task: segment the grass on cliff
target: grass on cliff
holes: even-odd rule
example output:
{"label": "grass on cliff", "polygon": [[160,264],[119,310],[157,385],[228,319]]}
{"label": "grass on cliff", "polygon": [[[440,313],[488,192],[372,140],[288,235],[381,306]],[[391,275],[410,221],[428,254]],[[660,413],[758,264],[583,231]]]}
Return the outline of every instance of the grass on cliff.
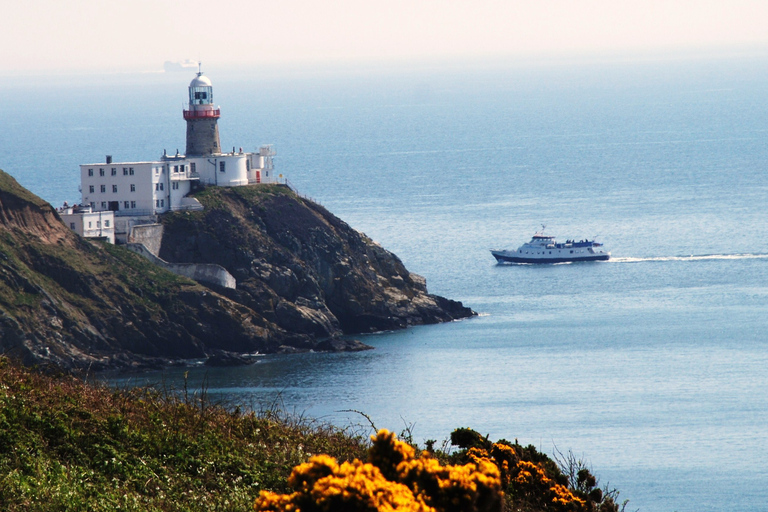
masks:
{"label": "grass on cliff", "polygon": [[5,193],[10,195],[19,197],[21,200],[29,202],[39,207],[43,207],[48,206],[48,203],[31,192],[22,186],[9,174],[1,170],[0,171],[0,194]]}
{"label": "grass on cliff", "polygon": [[[76,250],[57,244],[43,244],[28,234],[2,232],[0,236],[0,258],[4,264],[4,276],[0,276],[0,308],[5,308],[15,317],[19,318],[27,314],[32,315],[47,293],[76,306],[86,312],[97,313],[117,294],[125,296],[153,312],[159,311],[158,302],[172,300],[175,291],[199,287],[198,283],[160,268],[142,257],[122,247],[100,242],[82,242]],[[110,292],[112,296],[103,295]]]}
{"label": "grass on cliff", "polygon": [[220,208],[224,206],[225,202],[224,196],[235,196],[241,198],[245,203],[256,204],[263,198],[283,195],[287,195],[293,197],[297,197],[295,193],[288,187],[284,185],[278,185],[261,184],[227,188],[210,186],[192,194],[207,208]]}
{"label": "grass on cliff", "polygon": [[21,368],[0,357],[0,511],[104,511],[119,510],[152,511],[250,511],[260,489],[287,490],[287,478],[292,468],[312,454],[327,453],[344,460],[363,456],[365,441],[330,427],[287,421],[272,414],[246,414],[211,404],[202,393],[163,393],[147,389],[119,390],[88,384],[72,376],[49,377]]}

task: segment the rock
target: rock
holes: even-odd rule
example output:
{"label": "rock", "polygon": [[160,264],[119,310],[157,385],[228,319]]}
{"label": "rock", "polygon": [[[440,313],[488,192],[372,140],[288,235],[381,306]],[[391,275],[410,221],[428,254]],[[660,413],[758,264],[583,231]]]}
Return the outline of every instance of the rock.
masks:
{"label": "rock", "polygon": [[374,349],[374,347],[363,343],[358,340],[343,338],[329,338],[318,343],[315,348],[316,351],[333,352],[354,352]]}
{"label": "rock", "polygon": [[[352,228],[319,205],[296,195],[285,186],[259,186],[220,188],[211,187],[196,195],[206,209],[192,215],[173,213],[165,215],[161,257],[172,262],[215,263],[238,275],[242,303],[256,309],[261,317],[274,323],[287,332],[307,335],[317,340],[353,334],[403,328],[412,325],[450,321],[476,314],[458,302],[428,294],[424,277],[408,272],[398,257]],[[216,245],[216,252],[205,249],[211,244]],[[243,262],[240,254],[246,254],[250,261]]]}
{"label": "rock", "polygon": [[287,345],[281,345],[277,348],[276,352],[280,354],[291,354],[304,353],[309,352],[309,349],[304,349],[293,346]]}
{"label": "rock", "polygon": [[218,350],[209,355],[204,364],[205,366],[216,367],[227,367],[244,366],[252,364],[256,361],[254,357],[221,350]]}

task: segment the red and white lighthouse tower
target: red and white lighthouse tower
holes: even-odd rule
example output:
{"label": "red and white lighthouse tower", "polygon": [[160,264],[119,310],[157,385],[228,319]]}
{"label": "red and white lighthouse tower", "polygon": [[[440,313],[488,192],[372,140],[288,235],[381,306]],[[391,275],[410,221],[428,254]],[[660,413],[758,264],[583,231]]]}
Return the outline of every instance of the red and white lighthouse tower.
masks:
{"label": "red and white lighthouse tower", "polygon": [[217,121],[220,116],[220,110],[214,106],[211,81],[200,71],[189,85],[189,110],[185,109],[183,114],[187,124],[186,147],[186,156],[200,156],[221,153],[221,147]]}

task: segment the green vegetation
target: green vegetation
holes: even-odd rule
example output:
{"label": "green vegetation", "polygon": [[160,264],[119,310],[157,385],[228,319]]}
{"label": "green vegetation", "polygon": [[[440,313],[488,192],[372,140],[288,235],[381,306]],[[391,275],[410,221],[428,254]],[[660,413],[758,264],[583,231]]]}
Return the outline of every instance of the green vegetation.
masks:
{"label": "green vegetation", "polygon": [[39,207],[49,207],[48,203],[20,185],[12,176],[0,170],[0,194],[7,194],[18,197],[21,201],[25,201],[33,204]]}
{"label": "green vegetation", "polygon": [[258,203],[261,199],[284,195],[292,197],[298,197],[291,189],[284,185],[260,185],[256,186],[246,186],[227,188],[209,186],[195,193],[194,197],[200,201],[206,208],[221,208],[225,203],[225,198],[229,198],[233,196],[238,197],[246,203]]}
{"label": "green vegetation", "polygon": [[[257,414],[210,403],[204,391],[192,393],[185,389],[174,392],[141,388],[120,390],[87,383],[71,375],[50,376],[27,370],[0,356],[0,511],[252,511],[255,502],[260,510],[291,510],[290,503],[304,503],[306,510],[337,510],[341,503],[347,512],[386,510],[381,493],[402,506],[398,510],[446,511],[451,510],[617,512],[616,491],[598,490],[596,480],[580,462],[569,459],[559,465],[532,447],[500,441],[495,444],[471,429],[454,430],[450,440],[459,450],[434,450],[434,441],[427,441],[427,449],[420,452],[407,434],[404,442],[381,430],[371,443],[356,434],[320,424],[290,420],[271,411]],[[318,502],[307,508],[311,495]]]}
{"label": "green vegetation", "polygon": [[287,478],[292,468],[314,454],[327,453],[344,460],[360,456],[365,448],[362,439],[332,428],[281,419],[274,414],[245,414],[211,404],[203,393],[162,393],[148,389],[116,390],[103,386],[86,384],[72,376],[46,376],[17,367],[6,359],[0,359],[0,511],[102,511],[123,510],[146,511],[250,511],[261,489],[287,491]]}

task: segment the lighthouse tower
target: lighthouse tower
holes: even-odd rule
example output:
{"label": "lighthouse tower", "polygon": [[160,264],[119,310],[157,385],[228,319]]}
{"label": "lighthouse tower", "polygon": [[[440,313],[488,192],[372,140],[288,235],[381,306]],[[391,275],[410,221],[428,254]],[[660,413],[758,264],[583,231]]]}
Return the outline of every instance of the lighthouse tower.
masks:
{"label": "lighthouse tower", "polygon": [[200,71],[189,85],[189,109],[182,112],[187,123],[186,146],[186,156],[201,156],[221,153],[221,147],[217,121],[220,116],[220,109],[214,107],[211,81]]}

